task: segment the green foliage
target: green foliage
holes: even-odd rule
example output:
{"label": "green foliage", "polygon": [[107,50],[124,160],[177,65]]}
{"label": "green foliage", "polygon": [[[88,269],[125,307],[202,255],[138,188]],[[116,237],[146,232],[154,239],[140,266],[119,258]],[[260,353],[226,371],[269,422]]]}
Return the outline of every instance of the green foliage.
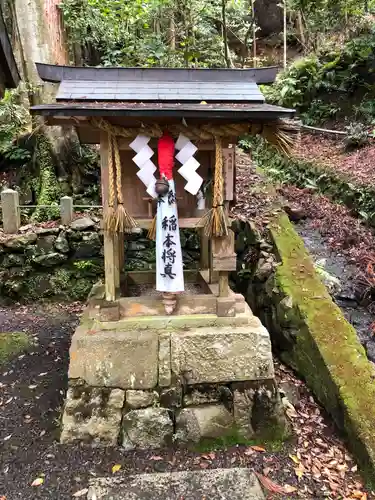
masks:
{"label": "green foliage", "polygon": [[370,96],[365,95],[364,99],[362,101],[359,105],[354,107],[355,113],[355,119],[369,125],[375,125],[375,99]]}
{"label": "green foliage", "polygon": [[[199,0],[136,0],[132,1],[114,0],[63,0],[60,6],[63,14],[64,22],[68,29],[69,39],[72,52],[76,52],[77,47],[83,47],[84,63],[91,64],[96,57],[96,64],[108,66],[118,65],[129,66],[156,66],[175,67],[194,66],[209,67],[225,65],[223,36],[222,35],[222,0],[213,0],[206,2]],[[239,40],[244,40],[248,46],[251,42],[248,35],[250,31],[249,8],[247,0],[226,0],[227,29]]]}
{"label": "green foliage", "polygon": [[313,125],[321,123],[329,119],[333,119],[340,110],[340,107],[335,103],[325,103],[320,99],[314,99],[311,104],[308,110],[303,113],[301,113],[301,117],[304,124],[309,125]]}
{"label": "green foliage", "polygon": [[17,138],[23,133],[25,133],[30,122],[30,116],[27,108],[22,101],[24,94],[24,89],[21,87],[13,90],[6,90],[4,98],[0,100],[0,155],[9,160],[21,163],[26,163],[31,157],[30,152],[17,144]]}
{"label": "green foliage", "polygon": [[[324,44],[332,36],[339,38],[343,36],[349,38],[368,28],[372,21],[371,17],[366,15],[367,8],[373,9],[375,2],[372,0],[332,0],[286,0],[288,10],[292,12],[299,12],[303,20],[305,38],[304,43],[307,50],[316,50]],[[298,40],[300,33],[295,33]]]}
{"label": "green foliage", "polygon": [[364,124],[357,122],[352,122],[344,128],[347,133],[345,140],[345,146],[348,148],[356,148],[361,147],[365,145],[369,142],[369,137],[367,128]]}
{"label": "green foliage", "polygon": [[355,93],[360,90],[373,89],[375,82],[375,30],[348,41],[341,47],[335,49],[329,48],[319,51],[316,55],[312,55],[296,61],[285,71],[279,75],[274,85],[265,90],[266,97],[272,102],[285,106],[295,108],[310,122],[334,116],[339,108],[331,104],[333,97],[347,101]]}

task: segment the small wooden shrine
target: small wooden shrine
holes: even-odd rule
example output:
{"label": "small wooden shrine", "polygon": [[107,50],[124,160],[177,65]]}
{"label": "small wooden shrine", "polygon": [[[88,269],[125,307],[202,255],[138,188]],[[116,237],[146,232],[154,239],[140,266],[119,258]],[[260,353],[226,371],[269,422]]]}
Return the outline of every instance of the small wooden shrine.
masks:
{"label": "small wooden shrine", "polygon": [[[69,374],[70,383],[63,421],[62,441],[93,439],[114,444],[118,439],[121,426],[123,447],[143,447],[136,435],[140,419],[148,419],[150,446],[159,446],[169,440],[152,422],[163,420],[167,429],[165,433],[186,442],[193,438],[185,417],[193,410],[200,414],[208,409],[186,403],[193,391],[224,391],[224,385],[234,398],[248,389],[234,384],[253,381],[252,394],[273,381],[273,365],[268,332],[252,314],[243,297],[229,289],[228,274],[237,268],[229,209],[235,202],[236,175],[235,146],[239,136],[259,134],[285,153],[292,145],[296,128],[287,118],[293,117],[293,110],[267,104],[257,84],[273,82],[277,68],[266,68],[242,70],[91,68],[60,67],[38,64],[39,75],[43,80],[59,84],[55,103],[33,107],[33,113],[44,116],[48,125],[75,126],[82,143],[100,144],[103,214],[105,284],[92,294],[84,320],[72,339]],[[156,270],[143,272],[124,272],[124,240],[134,233],[145,229],[156,242]],[[198,271],[184,271],[179,232],[184,228],[196,229],[200,235],[200,264]],[[214,414],[220,413],[228,425],[242,425],[248,435],[250,427],[239,414],[235,403],[231,412],[220,404],[220,397],[213,406]],[[98,388],[111,390],[104,399],[110,407],[97,413],[91,399],[98,402]],[[114,411],[116,415],[115,430],[105,431],[96,427],[98,417],[108,424]],[[157,292],[133,295],[128,291],[136,284],[147,285]],[[149,403],[131,403],[134,393]],[[163,411],[175,417],[164,422]],[[175,392],[172,403],[164,396]],[[272,391],[274,403],[277,407],[277,393]],[[199,437],[214,437],[216,431]]]}
{"label": "small wooden shrine", "polygon": [[[100,143],[104,216],[105,299],[112,303],[121,297],[120,276],[124,267],[123,239],[130,233],[142,229],[148,229],[150,234],[157,242],[157,289],[163,292],[166,312],[178,311],[178,297],[175,293],[184,291],[181,252],[179,248],[179,228],[195,228],[201,233],[201,258],[199,279],[205,281],[205,288],[218,282],[218,297],[225,298],[226,307],[217,307],[218,316],[227,315],[229,310],[228,273],[236,269],[233,237],[227,210],[235,201],[236,170],[234,145],[241,134],[260,134],[283,150],[287,150],[291,142],[290,134],[294,127],[279,119],[290,117],[294,111],[266,104],[257,84],[272,82],[276,73],[276,68],[240,70],[135,69],[119,68],[77,68],[49,66],[38,64],[41,79],[60,83],[55,104],[34,107],[33,112],[45,116],[49,125],[75,125],[83,143]],[[191,301],[201,304],[201,298],[194,296]],[[216,303],[211,296],[211,313]],[[156,281],[153,273],[149,273],[149,279]],[[126,286],[122,286],[122,294],[126,296]],[[122,309],[128,308],[125,300]],[[161,217],[154,217],[159,210]],[[165,188],[164,195],[159,191]]]}

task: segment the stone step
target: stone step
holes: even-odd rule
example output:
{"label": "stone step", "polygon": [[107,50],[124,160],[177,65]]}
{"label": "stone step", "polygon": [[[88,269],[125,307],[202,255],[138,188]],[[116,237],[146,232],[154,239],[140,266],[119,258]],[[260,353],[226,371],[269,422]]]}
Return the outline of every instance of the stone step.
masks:
{"label": "stone step", "polygon": [[115,477],[95,478],[91,480],[87,500],[200,500],[204,499],[211,500],[265,500],[264,496],[258,480],[254,473],[248,469],[242,468],[235,468],[231,469],[217,469],[198,471],[189,471],[166,473],[143,474],[125,477]]}

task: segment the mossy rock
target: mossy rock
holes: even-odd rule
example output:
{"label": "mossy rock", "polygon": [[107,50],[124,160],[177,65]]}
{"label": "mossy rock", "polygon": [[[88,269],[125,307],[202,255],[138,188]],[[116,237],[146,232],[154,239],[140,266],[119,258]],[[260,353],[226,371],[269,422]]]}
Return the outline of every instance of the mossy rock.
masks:
{"label": "mossy rock", "polygon": [[137,251],[133,250],[128,250],[127,255],[126,253],[126,258],[128,258],[131,260],[137,260],[141,262],[144,261],[150,263],[155,263],[156,261],[156,249],[154,248],[152,249],[146,249]]}
{"label": "mossy rock", "polygon": [[9,253],[10,254],[5,254],[5,255],[2,261],[1,266],[5,268],[9,268],[13,267],[22,266],[25,264],[25,258],[23,255],[19,254],[15,254]]}
{"label": "mossy rock", "polygon": [[86,232],[88,233],[83,233],[81,241],[72,242],[71,247],[75,252],[74,257],[80,259],[85,259],[99,255],[102,245],[99,235],[95,232]]}
{"label": "mossy rock", "polygon": [[0,365],[5,363],[17,355],[23,352],[28,350],[32,345],[32,341],[30,337],[25,333],[21,332],[4,332],[0,334]]}
{"label": "mossy rock", "polygon": [[345,319],[340,309],[335,305],[314,269],[314,265],[301,240],[286,215],[282,215],[271,224],[270,230],[281,264],[276,270],[276,283],[283,294],[291,299],[293,306],[293,314],[299,315],[293,337],[293,343],[289,343],[288,350],[282,351],[283,360],[294,367],[306,380],[308,385],[334,419],[337,425],[346,431],[349,445],[357,457],[364,473],[371,480],[375,481],[375,413],[374,409],[375,393],[374,368],[368,360],[366,354],[357,337],[356,331]]}

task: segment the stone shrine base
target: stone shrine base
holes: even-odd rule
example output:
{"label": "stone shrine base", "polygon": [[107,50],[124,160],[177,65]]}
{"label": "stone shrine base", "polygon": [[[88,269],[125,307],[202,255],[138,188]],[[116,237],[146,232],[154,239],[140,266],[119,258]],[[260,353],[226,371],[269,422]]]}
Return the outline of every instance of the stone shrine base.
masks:
{"label": "stone shrine base", "polygon": [[197,443],[202,440],[228,437],[233,441],[257,437],[279,437],[284,433],[286,424],[281,402],[274,380],[274,371],[269,334],[242,299],[240,312],[234,317],[223,317],[207,314],[129,318],[111,322],[98,322],[89,311],[73,335],[70,353],[69,384],[62,422],[61,443],[90,442],[106,445],[121,445],[126,449],[159,448],[173,443],[182,444]]}

